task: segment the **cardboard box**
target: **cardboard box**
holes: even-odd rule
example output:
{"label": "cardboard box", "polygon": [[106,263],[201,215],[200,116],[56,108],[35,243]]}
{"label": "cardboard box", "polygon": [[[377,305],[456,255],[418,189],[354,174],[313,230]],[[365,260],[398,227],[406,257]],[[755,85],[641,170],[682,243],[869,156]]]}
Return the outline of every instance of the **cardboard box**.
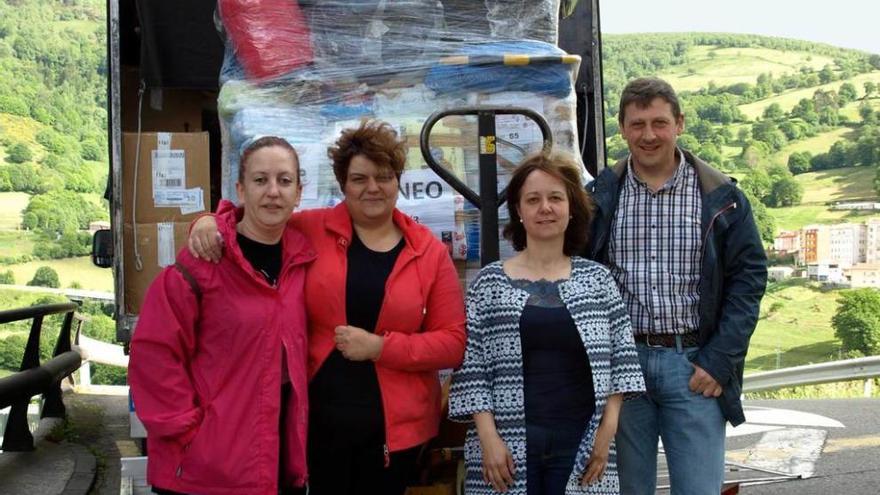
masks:
{"label": "cardboard box", "polygon": [[[178,251],[185,246],[188,234],[189,222],[148,223],[133,225],[127,222],[124,226],[123,250],[124,284],[124,298],[125,314],[139,314],[145,293],[155,278],[166,265],[173,264]],[[141,261],[139,269],[135,254],[135,245]]]}
{"label": "cardboard box", "polygon": [[207,132],[193,133],[167,133],[145,132],[140,134],[140,150],[138,154],[138,133],[123,133],[123,200],[124,222],[132,223],[132,209],[134,209],[134,223],[148,223],[190,221],[206,210],[210,202],[210,166],[209,136]]}

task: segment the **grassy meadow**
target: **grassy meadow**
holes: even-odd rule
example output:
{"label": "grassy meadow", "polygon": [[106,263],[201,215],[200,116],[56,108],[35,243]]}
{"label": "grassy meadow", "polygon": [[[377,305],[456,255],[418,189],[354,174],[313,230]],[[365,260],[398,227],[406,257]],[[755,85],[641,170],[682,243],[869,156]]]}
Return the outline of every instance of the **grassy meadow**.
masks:
{"label": "grassy meadow", "polygon": [[820,70],[826,65],[835,63],[832,58],[798,51],[783,52],[778,50],[763,48],[723,48],[712,46],[695,46],[688,51],[689,63],[658,74],[662,78],[666,79],[678,91],[692,91],[707,87],[711,81],[717,86],[725,86],[743,82],[754,83],[758,74],[770,72],[778,75],[797,72],[805,66]]}
{"label": "grassy meadow", "polygon": [[837,359],[840,346],[831,327],[831,318],[836,311],[839,291],[824,291],[817,284],[801,279],[791,280],[770,284],[762,302],[761,317],[753,335],[746,360],[746,372],[769,370],[786,367],[828,361]]}
{"label": "grassy meadow", "polygon": [[35,272],[41,266],[48,266],[54,269],[58,274],[61,288],[68,288],[73,281],[78,282],[83,289],[100,291],[113,292],[114,288],[112,274],[112,270],[100,268],[93,265],[89,256],[78,257],[55,260],[39,260],[26,263],[0,267],[4,270],[8,269],[12,270],[17,284],[23,285],[33,278]]}

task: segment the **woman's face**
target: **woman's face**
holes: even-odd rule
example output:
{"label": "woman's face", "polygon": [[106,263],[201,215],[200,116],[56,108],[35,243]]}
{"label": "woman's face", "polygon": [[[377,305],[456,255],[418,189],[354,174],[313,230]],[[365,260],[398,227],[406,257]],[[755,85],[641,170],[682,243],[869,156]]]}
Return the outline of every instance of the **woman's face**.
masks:
{"label": "woman's face", "polygon": [[564,183],[560,180],[540,170],[535,170],[528,175],[520,192],[519,202],[517,208],[528,239],[543,240],[551,240],[564,237],[570,218],[569,201]]}
{"label": "woman's face", "polygon": [[396,205],[399,183],[394,171],[389,167],[381,167],[365,156],[359,154],[352,158],[349,166],[343,191],[353,221],[357,224],[372,223],[384,221],[391,221],[393,211]]}
{"label": "woman's face", "polygon": [[236,187],[239,203],[244,206],[244,216],[242,222],[247,222],[254,228],[275,229],[285,225],[294,209],[300,203],[301,187],[298,176],[298,164],[296,158],[289,150],[279,146],[269,146],[255,151],[249,156],[246,164],[242,164],[245,170],[243,181],[237,182]]}

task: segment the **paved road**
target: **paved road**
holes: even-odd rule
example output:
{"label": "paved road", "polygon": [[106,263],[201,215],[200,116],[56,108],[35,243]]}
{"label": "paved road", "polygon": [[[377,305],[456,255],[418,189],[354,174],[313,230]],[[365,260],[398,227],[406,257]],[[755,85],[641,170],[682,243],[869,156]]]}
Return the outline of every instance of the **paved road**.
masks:
{"label": "paved road", "polygon": [[[747,495],[780,494],[815,495],[880,495],[880,399],[747,401],[748,424],[731,430],[736,435],[728,439],[728,459],[770,470],[802,474],[805,479],[742,487],[740,492]],[[729,478],[768,478],[775,475],[766,472],[741,470],[729,473]]]}

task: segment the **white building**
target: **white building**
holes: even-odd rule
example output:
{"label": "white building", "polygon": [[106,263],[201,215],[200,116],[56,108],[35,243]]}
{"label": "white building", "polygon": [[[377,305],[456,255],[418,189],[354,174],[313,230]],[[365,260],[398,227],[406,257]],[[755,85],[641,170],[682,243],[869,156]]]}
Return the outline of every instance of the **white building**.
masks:
{"label": "white building", "polygon": [[848,281],[841,267],[835,264],[829,264],[819,263],[817,264],[811,264],[807,265],[807,274],[809,279],[814,281],[836,283],[844,283]]}
{"label": "white building", "polygon": [[880,219],[871,219],[866,224],[866,251],[865,262],[869,264],[880,263]]}
{"label": "white building", "polygon": [[768,279],[772,281],[780,281],[789,278],[793,275],[794,269],[790,267],[784,266],[775,266],[771,267],[768,267]]}
{"label": "white building", "polygon": [[852,288],[863,288],[867,287],[880,289],[880,263],[862,263],[849,268],[847,271]]}
{"label": "white building", "polygon": [[865,261],[866,253],[866,238],[867,228],[865,224],[839,224],[830,226],[828,230],[829,234],[829,255],[828,259],[818,259],[819,264],[825,262],[838,265],[842,268],[848,268],[852,266]]}

